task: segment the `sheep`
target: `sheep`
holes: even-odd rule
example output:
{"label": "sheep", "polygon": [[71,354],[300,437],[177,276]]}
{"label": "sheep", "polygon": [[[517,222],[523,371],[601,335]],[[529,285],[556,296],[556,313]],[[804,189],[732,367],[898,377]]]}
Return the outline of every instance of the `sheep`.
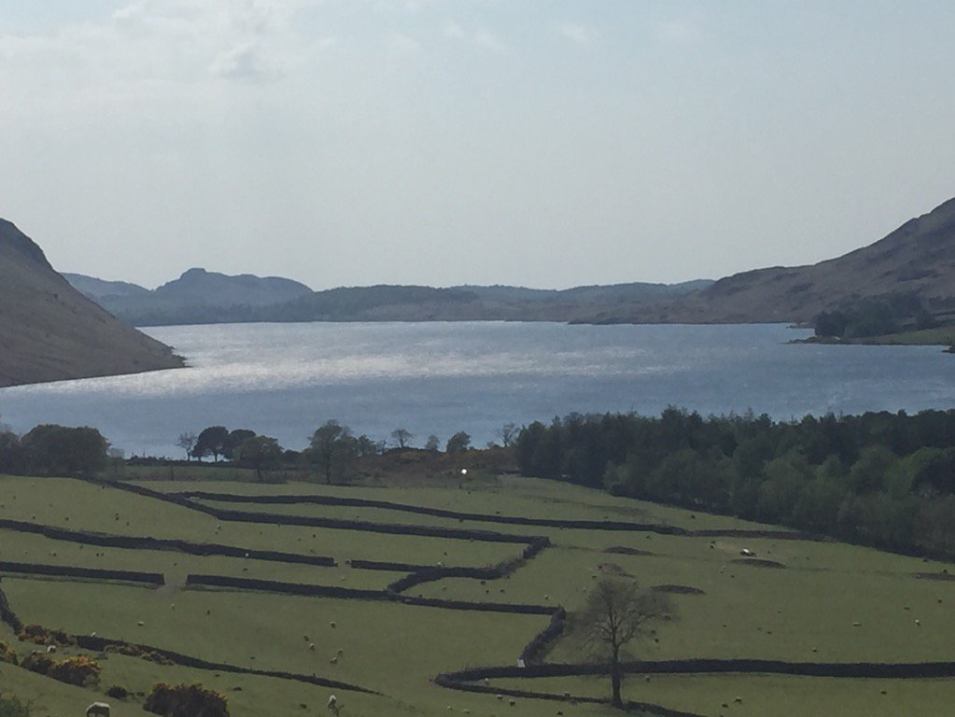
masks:
{"label": "sheep", "polygon": [[750,557],[755,557],[756,553],[748,548],[744,548],[740,550],[740,554],[741,556]]}
{"label": "sheep", "polygon": [[93,702],[86,710],[86,717],[91,717],[95,716],[104,717],[110,717],[110,704],[103,702]]}
{"label": "sheep", "polygon": [[314,643],[309,643],[308,648],[311,651],[315,651],[316,649],[316,647]]}
{"label": "sheep", "polygon": [[335,629],[337,627],[337,623],[334,621],[330,621],[330,623],[329,624],[332,629]]}
{"label": "sheep", "polygon": [[56,653],[57,649],[56,645],[49,645],[47,648],[46,652],[49,653]]}
{"label": "sheep", "polygon": [[329,711],[336,717],[339,715],[341,707],[338,702],[336,695],[332,694],[329,698],[326,706]]}

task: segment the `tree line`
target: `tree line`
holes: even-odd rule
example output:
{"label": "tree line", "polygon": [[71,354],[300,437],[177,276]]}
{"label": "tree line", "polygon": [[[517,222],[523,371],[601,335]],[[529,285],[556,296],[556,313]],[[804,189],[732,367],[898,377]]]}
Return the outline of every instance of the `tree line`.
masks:
{"label": "tree line", "polygon": [[900,551],[955,557],[955,411],[926,411],[915,414],[881,412],[852,416],[808,416],[798,421],[773,421],[766,415],[704,416],[671,407],[655,418],[629,414],[584,415],[572,414],[546,425],[536,422],[522,429],[515,444],[520,473],[604,488],[614,494],[734,515],[741,518],[785,525],[854,542]]}
{"label": "tree line", "polygon": [[[229,429],[222,425],[210,426],[197,433],[181,433],[176,443],[185,453],[186,461],[210,458],[216,463],[223,461],[235,466],[254,470],[258,479],[263,481],[266,471],[281,469],[316,471],[327,483],[342,482],[352,477],[360,458],[381,454],[389,450],[389,444],[361,435],[355,436],[350,428],[330,419],[311,434],[308,447],[301,451],[282,448],[277,439],[246,429]],[[111,453],[109,443],[97,429],[89,427],[68,427],[45,423],[20,436],[5,426],[0,427],[0,474],[55,476],[60,475],[95,475],[107,469]],[[471,436],[460,430],[451,436],[445,444],[446,453],[459,453],[470,449]],[[402,427],[392,431],[393,448],[402,449],[411,448],[414,435]],[[440,441],[432,434],[425,443],[425,450],[440,451]],[[117,460],[121,460],[121,452],[113,452]],[[508,441],[515,431],[511,425]]]}

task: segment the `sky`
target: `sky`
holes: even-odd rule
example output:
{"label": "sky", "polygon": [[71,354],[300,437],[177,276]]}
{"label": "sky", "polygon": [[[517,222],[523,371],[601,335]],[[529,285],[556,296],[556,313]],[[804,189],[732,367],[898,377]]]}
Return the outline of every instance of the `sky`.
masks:
{"label": "sky", "polygon": [[31,2],[0,1],[0,213],[38,242],[56,268],[155,287],[191,268],[292,277],[316,289],[373,284],[506,284],[552,288],[637,281],[670,282],[722,276],[762,266],[812,263],[868,244],[955,195],[955,13],[950,0],[51,0]]}

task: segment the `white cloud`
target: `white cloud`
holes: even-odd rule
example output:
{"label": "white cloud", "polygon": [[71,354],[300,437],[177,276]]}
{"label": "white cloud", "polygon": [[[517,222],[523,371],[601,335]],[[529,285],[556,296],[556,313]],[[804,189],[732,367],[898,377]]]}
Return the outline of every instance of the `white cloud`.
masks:
{"label": "white cloud", "polygon": [[457,39],[464,39],[466,36],[464,29],[458,24],[454,22],[448,22],[443,30],[446,37]]}
{"label": "white cloud", "polygon": [[689,18],[658,22],[654,28],[654,33],[658,40],[674,44],[687,44],[697,42],[703,35],[702,18],[697,15]]}
{"label": "white cloud", "polygon": [[586,25],[574,23],[564,23],[557,26],[556,30],[559,35],[579,45],[591,45],[597,33],[590,27]]}
{"label": "white cloud", "polygon": [[495,34],[485,30],[486,31],[479,31],[474,34],[474,41],[481,47],[489,51],[497,53],[502,53],[506,52],[506,47],[502,40]]}
{"label": "white cloud", "polygon": [[395,31],[390,34],[388,40],[389,46],[392,51],[402,54],[416,54],[421,51],[421,46],[420,42],[410,36],[400,32]]}
{"label": "white cloud", "polygon": [[212,78],[227,78],[262,81],[277,79],[308,48],[293,28],[294,15],[303,7],[318,0],[136,0],[120,8],[102,22],[65,26],[52,34],[26,36],[0,36],[0,57],[4,57],[8,68],[38,75],[41,82],[60,83],[67,87],[79,90],[88,85],[103,86],[116,81],[155,81],[194,82]]}

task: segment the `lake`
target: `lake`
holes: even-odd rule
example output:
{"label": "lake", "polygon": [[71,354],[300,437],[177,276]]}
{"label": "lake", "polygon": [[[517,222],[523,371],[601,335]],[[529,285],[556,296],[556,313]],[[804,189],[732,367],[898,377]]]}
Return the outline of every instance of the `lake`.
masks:
{"label": "lake", "polygon": [[300,449],[317,426],[332,418],[378,440],[400,426],[412,432],[419,447],[433,433],[443,442],[454,432],[465,429],[478,447],[493,439],[504,422],[523,424],[573,412],[633,411],[652,416],[671,405],[713,414],[753,410],[783,420],[811,414],[955,408],[955,358],[936,347],[889,347],[794,345],[787,342],[810,334],[780,325],[699,326],[569,326],[561,323],[494,323],[246,324],[150,328],[146,331],[187,357],[189,369],[0,389],[0,420],[22,433],[41,423],[95,426],[128,455],[182,455],[175,443],[179,435],[213,425],[248,428],[277,438],[285,447]]}

